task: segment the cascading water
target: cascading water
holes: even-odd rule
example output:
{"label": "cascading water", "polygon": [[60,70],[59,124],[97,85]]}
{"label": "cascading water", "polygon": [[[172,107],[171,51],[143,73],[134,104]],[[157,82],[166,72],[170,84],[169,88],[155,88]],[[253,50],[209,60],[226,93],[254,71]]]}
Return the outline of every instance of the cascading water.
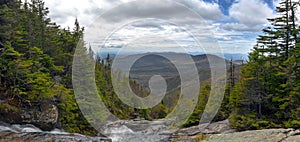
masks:
{"label": "cascading water", "polygon": [[110,138],[111,138],[113,142],[165,142],[169,140],[169,138],[173,131],[167,129],[167,121],[163,120],[159,120],[155,121],[119,121],[108,124],[104,127],[103,132],[106,135]]}
{"label": "cascading water", "polygon": [[163,142],[168,141],[170,136],[174,131],[168,130],[168,121],[164,120],[148,121],[137,121],[119,120],[121,121],[112,122],[106,125],[102,129],[102,133],[109,138],[99,137],[92,137],[79,134],[73,134],[66,132],[63,130],[55,129],[51,131],[43,131],[33,125],[29,124],[22,125],[16,124],[11,125],[4,123],[0,123],[0,137],[5,135],[5,138],[0,138],[0,140],[9,141],[19,140],[34,141],[91,141],[108,142],[106,141],[119,142]]}
{"label": "cascading water", "polygon": [[111,139],[104,137],[94,137],[82,135],[83,134],[71,133],[66,132],[63,130],[55,129],[51,131],[43,131],[33,125],[29,124],[19,125],[21,124],[15,124],[11,125],[4,123],[0,123],[0,141],[9,141],[16,142],[20,141],[37,142],[47,142],[52,141],[59,142],[63,141],[70,142],[68,141],[77,142],[109,142],[112,140]]}

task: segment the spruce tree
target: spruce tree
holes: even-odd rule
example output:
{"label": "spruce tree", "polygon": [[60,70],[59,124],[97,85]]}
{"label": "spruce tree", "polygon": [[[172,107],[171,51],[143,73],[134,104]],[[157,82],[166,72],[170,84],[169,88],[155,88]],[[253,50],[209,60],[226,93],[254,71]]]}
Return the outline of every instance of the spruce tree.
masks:
{"label": "spruce tree", "polygon": [[262,30],[264,34],[258,37],[257,44],[253,49],[249,56],[249,61],[242,71],[242,77],[239,84],[235,88],[236,92],[232,93],[237,96],[231,98],[231,104],[234,104],[235,110],[231,116],[234,126],[241,129],[255,129],[281,126],[290,127],[296,127],[300,126],[299,115],[300,105],[298,100],[300,94],[298,90],[299,86],[297,78],[297,71],[299,52],[298,38],[299,32],[299,25],[295,25],[300,20],[295,17],[295,12],[299,6],[299,2],[294,2],[290,0],[282,0],[277,8],[277,17],[268,19],[270,25]]}

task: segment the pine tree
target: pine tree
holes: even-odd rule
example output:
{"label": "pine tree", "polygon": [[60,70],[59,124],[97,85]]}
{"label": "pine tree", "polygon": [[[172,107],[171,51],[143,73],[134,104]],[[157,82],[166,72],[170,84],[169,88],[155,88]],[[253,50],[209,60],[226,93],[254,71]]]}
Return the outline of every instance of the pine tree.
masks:
{"label": "pine tree", "polygon": [[243,68],[241,81],[235,88],[236,92],[232,93],[236,96],[231,98],[231,104],[234,104],[235,110],[232,115],[234,126],[244,129],[254,129],[280,126],[293,127],[298,127],[298,118],[292,116],[299,113],[300,104],[293,101],[300,95],[294,91],[298,90],[297,71],[296,67],[298,63],[296,57],[299,56],[297,42],[299,31],[295,16],[295,12],[299,6],[299,2],[294,2],[290,0],[283,0],[277,8],[278,17],[269,19],[270,25],[263,30],[264,35],[259,36],[257,40],[257,44],[253,49],[249,56],[249,63]]}
{"label": "pine tree", "polygon": [[0,103],[0,113],[5,110],[16,111],[26,108],[34,109],[46,101],[53,100],[58,100],[54,103],[59,107],[61,126],[65,129],[71,132],[79,132],[89,134],[96,134],[95,130],[90,126],[82,115],[76,103],[74,95],[72,92],[71,80],[72,70],[71,68],[74,52],[78,42],[83,37],[83,30],[77,21],[75,31],[62,29],[48,18],[47,19],[48,10],[44,5],[43,0],[32,0],[24,3],[18,0],[4,0],[0,2],[0,91],[0,99],[5,100],[5,104]]}

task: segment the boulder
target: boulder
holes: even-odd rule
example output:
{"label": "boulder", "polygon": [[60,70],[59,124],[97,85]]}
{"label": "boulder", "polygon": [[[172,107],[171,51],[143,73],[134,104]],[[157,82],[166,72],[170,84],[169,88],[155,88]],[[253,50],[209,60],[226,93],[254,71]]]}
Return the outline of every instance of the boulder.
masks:
{"label": "boulder", "polygon": [[197,141],[202,140],[208,137],[209,135],[216,134],[228,133],[235,132],[235,130],[230,128],[230,124],[228,120],[223,120],[225,121],[221,121],[209,124],[202,124],[195,126],[187,128],[184,128],[179,130],[171,136],[170,141],[178,141],[182,142]]}
{"label": "boulder", "polygon": [[23,132],[19,133],[11,132],[6,132],[0,131],[0,141],[18,142],[62,142],[111,142],[111,139],[110,139],[106,137],[95,137],[87,136],[79,134],[73,133],[58,133],[60,134],[41,132]]}
{"label": "boulder", "polygon": [[265,130],[256,130],[239,132],[224,134],[219,134],[211,135],[208,139],[207,137],[206,142],[221,142],[219,141],[226,142],[299,142],[300,140],[300,132],[299,130],[289,129],[267,129]]}
{"label": "boulder", "polygon": [[0,115],[5,117],[0,117],[0,121],[2,121],[11,124],[31,124],[35,125],[43,130],[47,131],[51,130],[55,127],[58,122],[58,117],[59,113],[58,112],[58,108],[52,103],[43,103],[38,106],[39,107],[27,108],[18,108],[18,110],[8,110],[6,109],[0,110]]}

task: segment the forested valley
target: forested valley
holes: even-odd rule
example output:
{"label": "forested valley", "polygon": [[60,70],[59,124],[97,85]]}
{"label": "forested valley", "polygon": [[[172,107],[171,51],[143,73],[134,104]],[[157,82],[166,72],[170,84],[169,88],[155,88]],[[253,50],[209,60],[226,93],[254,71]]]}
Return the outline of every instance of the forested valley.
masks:
{"label": "forested valley", "polygon": [[[0,121],[10,122],[10,119],[17,119],[11,122],[18,122],[22,118],[12,118],[21,111],[32,109],[40,109],[44,103],[49,103],[58,107],[59,115],[59,122],[52,127],[63,128],[69,132],[76,132],[94,136],[98,132],[88,123],[81,113],[76,101],[72,86],[72,66],[74,53],[78,43],[84,36],[84,27],[81,27],[77,19],[74,19],[74,28],[62,28],[46,16],[50,12],[42,0],[31,0],[31,2],[24,2],[17,0],[0,0],[0,7]],[[262,30],[263,34],[257,38],[257,43],[249,54],[249,59],[243,64],[237,64],[232,61],[228,61],[227,85],[222,105],[214,121],[229,119],[231,127],[241,131],[246,130],[273,128],[300,128],[300,17],[297,17],[295,12],[300,9],[300,3],[289,0],[282,0],[277,10],[277,17],[268,19],[269,25]],[[86,44],[85,52],[95,63],[96,82],[100,96],[109,110],[120,119],[133,119],[137,116],[149,120],[163,118],[173,109],[164,101],[152,109],[140,110],[128,106],[122,102],[114,92],[110,75],[111,71],[112,57],[101,57]],[[190,118],[183,126],[187,127],[198,125],[211,91],[210,78],[201,83],[198,104]],[[129,82],[134,92],[143,97],[149,95],[149,91],[133,79]],[[177,95],[179,91],[175,91],[173,95]],[[176,102],[178,98],[171,100]]]}

